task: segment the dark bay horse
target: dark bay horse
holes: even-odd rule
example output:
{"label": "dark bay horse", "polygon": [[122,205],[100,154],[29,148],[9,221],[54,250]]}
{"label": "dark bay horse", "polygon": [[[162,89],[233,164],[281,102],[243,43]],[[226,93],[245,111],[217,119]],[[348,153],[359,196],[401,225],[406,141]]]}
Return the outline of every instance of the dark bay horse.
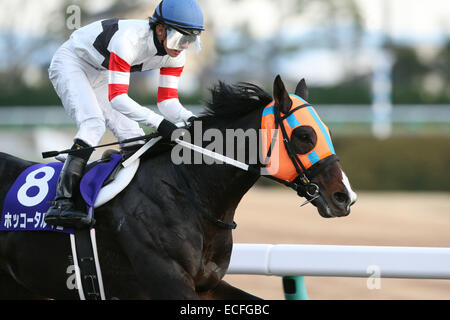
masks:
{"label": "dark bay horse", "polygon": [[[128,187],[112,200],[96,210],[96,229],[98,252],[107,299],[251,299],[255,297],[222,281],[229,264],[232,248],[232,225],[235,211],[242,197],[253,186],[260,176],[226,164],[173,164],[170,149],[155,155],[144,157],[137,173]],[[0,232],[0,299],[78,299],[78,291],[69,286],[71,255],[69,237],[63,233],[26,231],[18,232]],[[260,129],[263,109],[274,99],[282,114],[287,114],[290,107],[288,95],[281,80],[278,76],[274,83],[274,98],[256,86],[247,84],[229,86],[221,83],[212,89],[212,99],[208,106],[209,110],[198,119],[205,129]],[[332,161],[311,179],[320,189],[320,195],[311,201],[323,217],[347,216],[356,198],[338,161]],[[0,207],[7,192],[18,175],[33,163],[0,152]],[[308,149],[315,139],[313,131],[300,128],[294,131],[290,142],[294,150]],[[306,86],[303,80],[297,87],[296,94],[304,99],[308,99]],[[249,148],[249,141],[239,147]]]}

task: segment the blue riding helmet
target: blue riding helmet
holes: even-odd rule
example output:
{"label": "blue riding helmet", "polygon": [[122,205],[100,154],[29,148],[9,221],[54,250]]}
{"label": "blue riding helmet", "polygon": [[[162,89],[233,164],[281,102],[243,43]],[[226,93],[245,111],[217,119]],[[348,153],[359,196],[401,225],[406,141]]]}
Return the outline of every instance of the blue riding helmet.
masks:
{"label": "blue riding helmet", "polygon": [[157,7],[152,17],[153,21],[187,30],[205,30],[203,24],[203,13],[196,0],[163,0]]}

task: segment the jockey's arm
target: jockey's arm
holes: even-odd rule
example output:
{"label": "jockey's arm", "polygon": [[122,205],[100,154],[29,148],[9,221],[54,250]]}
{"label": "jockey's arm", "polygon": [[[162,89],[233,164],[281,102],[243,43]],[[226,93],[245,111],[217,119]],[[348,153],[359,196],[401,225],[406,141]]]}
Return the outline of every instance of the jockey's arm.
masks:
{"label": "jockey's arm", "polygon": [[111,50],[109,68],[109,100],[113,108],[133,120],[148,126],[155,128],[157,128],[164,119],[164,117],[147,108],[140,105],[128,96],[128,91],[129,87],[131,66],[130,63],[131,59],[124,57],[124,55],[120,56]]}
{"label": "jockey's arm", "polygon": [[143,124],[157,128],[163,120],[165,118],[174,123],[188,122],[186,121],[193,116],[193,113],[185,109],[180,102],[178,98],[178,83],[184,66],[178,67],[174,67],[168,66],[160,69],[159,85],[158,90],[157,105],[163,116],[159,115],[151,110],[140,105],[128,96],[131,64],[112,51],[110,55],[109,74],[109,99],[113,108],[125,115],[131,119]]}
{"label": "jockey's arm", "polygon": [[[180,77],[184,67],[184,58],[176,62],[174,66],[166,66],[160,69],[157,103],[158,108],[165,118],[174,123],[188,122],[186,121],[193,116],[194,116],[192,112],[184,108],[178,98],[178,85]],[[176,66],[177,64],[182,66]]]}

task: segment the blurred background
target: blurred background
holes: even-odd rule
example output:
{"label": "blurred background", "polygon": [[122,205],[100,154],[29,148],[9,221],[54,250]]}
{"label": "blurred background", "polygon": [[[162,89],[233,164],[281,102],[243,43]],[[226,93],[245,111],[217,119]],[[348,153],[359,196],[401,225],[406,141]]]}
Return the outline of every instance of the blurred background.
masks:
{"label": "blurred background", "polygon": [[[208,89],[220,80],[230,83],[244,81],[256,84],[271,92],[274,76],[280,74],[291,93],[301,78],[305,78],[310,90],[310,102],[316,106],[319,114],[331,129],[336,150],[353,187],[361,196],[351,216],[386,218],[386,225],[374,223],[368,234],[374,233],[372,238],[361,237],[361,228],[372,225],[366,219],[352,225],[347,218],[344,242],[338,232],[327,242],[353,244],[375,243],[381,244],[450,246],[450,241],[445,232],[440,237],[435,230],[436,225],[450,226],[450,2],[446,0],[278,0],[198,0],[204,11],[207,31],[202,34],[203,49],[199,55],[189,55],[180,85],[179,95],[182,103],[197,114],[201,112],[203,103],[210,98]],[[41,151],[69,148],[76,128],[65,112],[48,79],[47,69],[53,54],[74,30],[97,20],[111,17],[141,19],[151,16],[159,0],[67,0],[1,0],[0,8],[0,151],[40,162]],[[133,74],[129,95],[141,104],[155,109],[158,71]],[[319,233],[287,238],[257,236],[251,238],[243,220],[243,231],[236,231],[235,239],[249,242],[320,243]],[[412,233],[410,238],[399,237],[409,215],[401,216],[400,211],[424,216],[416,225],[419,231],[429,219],[437,219],[427,234],[431,239]],[[243,200],[243,207],[260,203],[267,189],[262,181],[255,192]],[[404,218],[389,238],[383,231],[395,214]],[[109,132],[102,142],[109,142],[114,139]],[[352,238],[350,233],[358,227],[359,233]],[[239,215],[253,217],[239,208]],[[255,228],[249,217],[247,228]],[[381,203],[385,205],[377,211],[376,206]],[[383,243],[373,239],[386,239]],[[293,197],[289,201],[299,201]]]}

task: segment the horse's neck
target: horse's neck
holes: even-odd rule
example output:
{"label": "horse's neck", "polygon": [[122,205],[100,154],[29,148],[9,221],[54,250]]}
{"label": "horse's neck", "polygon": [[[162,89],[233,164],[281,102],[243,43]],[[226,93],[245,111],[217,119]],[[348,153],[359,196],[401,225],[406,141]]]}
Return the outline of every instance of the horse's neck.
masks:
{"label": "horse's neck", "polygon": [[[259,176],[256,175],[230,165],[216,163],[209,165],[204,163],[200,165],[184,165],[180,168],[185,175],[189,177],[190,187],[197,197],[198,200],[207,211],[216,218],[228,223],[233,222],[234,212],[241,199],[257,180]],[[226,129],[241,129],[245,131],[253,128],[258,140],[260,120],[256,111],[252,114],[238,121]],[[228,141],[225,135],[224,140],[224,147],[223,151],[225,152],[225,146],[234,145]],[[249,155],[248,144],[245,149],[246,155]]]}
{"label": "horse's neck", "polygon": [[234,215],[234,211],[242,198],[245,194],[254,184],[259,177],[255,175],[229,165],[218,164],[209,166],[198,166],[193,169],[188,169],[191,174],[193,183],[191,185],[194,189],[198,201],[202,203],[207,211],[216,218],[231,224]]}

